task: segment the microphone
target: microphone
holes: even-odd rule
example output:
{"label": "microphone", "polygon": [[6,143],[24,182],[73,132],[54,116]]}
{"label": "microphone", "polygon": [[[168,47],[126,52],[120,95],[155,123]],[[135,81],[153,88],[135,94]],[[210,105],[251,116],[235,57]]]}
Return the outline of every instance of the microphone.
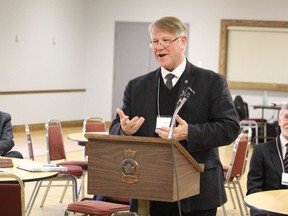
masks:
{"label": "microphone", "polygon": [[187,89],[181,93],[180,98],[177,103],[176,106],[176,108],[173,115],[170,126],[170,130],[168,135],[168,139],[172,139],[173,137],[173,133],[175,128],[176,122],[176,117],[178,113],[182,107],[188,99],[192,93],[195,94],[195,91],[193,90],[189,87],[187,87]]}

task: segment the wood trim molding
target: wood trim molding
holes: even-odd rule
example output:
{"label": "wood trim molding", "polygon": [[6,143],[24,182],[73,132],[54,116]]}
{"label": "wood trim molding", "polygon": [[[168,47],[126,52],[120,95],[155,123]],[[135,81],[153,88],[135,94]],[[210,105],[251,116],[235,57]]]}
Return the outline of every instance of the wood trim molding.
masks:
{"label": "wood trim molding", "polygon": [[[282,21],[272,21],[250,20],[242,20],[223,19],[221,22],[220,40],[219,57],[219,73],[223,75],[223,76],[227,78],[228,53],[228,47],[229,27],[261,27],[269,29],[272,28],[277,28],[288,29],[288,22]],[[279,91],[288,91],[288,86],[285,82],[281,84],[268,82],[266,83],[260,83],[255,80],[251,80],[251,82],[231,81],[227,80],[229,85],[229,88],[242,89],[268,90]]]}
{"label": "wood trim molding", "polygon": [[53,90],[35,90],[19,91],[0,91],[0,95],[7,95],[24,94],[36,94],[53,93],[67,93],[80,92],[84,92],[87,90],[85,89],[57,89]]}
{"label": "wood trim molding", "polygon": [[[61,124],[63,128],[72,127],[82,127],[83,125],[83,121],[85,120],[81,119],[83,120],[77,120],[65,121],[61,121]],[[37,123],[33,124],[29,124],[30,131],[43,130],[45,130],[45,123]],[[13,127],[12,125],[13,131],[14,133],[19,132],[25,132],[25,125],[14,125]],[[109,129],[111,122],[106,121],[105,124],[106,124],[106,128]]]}

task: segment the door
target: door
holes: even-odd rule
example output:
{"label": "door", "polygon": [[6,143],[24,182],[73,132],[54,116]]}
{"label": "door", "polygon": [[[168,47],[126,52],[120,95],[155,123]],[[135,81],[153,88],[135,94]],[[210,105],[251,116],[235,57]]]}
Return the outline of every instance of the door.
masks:
{"label": "door", "polygon": [[113,88],[112,105],[112,119],[116,118],[115,117],[115,110],[117,107],[121,108],[122,104],[123,94],[128,81],[139,76],[147,73],[159,67],[158,64],[154,58],[149,45],[150,40],[150,36],[148,31],[149,23],[139,22],[116,22],[115,25],[114,60]]}
{"label": "door", "polygon": [[[114,119],[116,114],[115,109],[122,106],[123,94],[126,86],[129,81],[134,78],[152,71],[158,68],[159,66],[153,55],[153,54],[149,46],[150,39],[150,35],[148,29],[150,23],[142,22],[115,22],[114,57],[114,65],[113,84],[112,107],[112,119]],[[186,57],[188,52],[186,48]],[[188,48],[188,41],[187,46]]]}

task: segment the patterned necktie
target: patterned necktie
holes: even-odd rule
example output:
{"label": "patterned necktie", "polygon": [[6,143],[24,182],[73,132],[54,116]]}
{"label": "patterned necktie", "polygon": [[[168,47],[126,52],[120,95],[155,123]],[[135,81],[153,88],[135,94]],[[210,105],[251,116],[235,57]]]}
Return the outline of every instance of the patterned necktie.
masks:
{"label": "patterned necktie", "polygon": [[285,155],[284,160],[283,159],[284,165],[285,173],[288,173],[288,142],[286,145],[286,151]]}
{"label": "patterned necktie", "polygon": [[166,84],[166,86],[169,90],[173,87],[172,80],[173,79],[175,75],[174,75],[170,73],[168,74],[167,74],[165,78],[167,79],[165,86]]}

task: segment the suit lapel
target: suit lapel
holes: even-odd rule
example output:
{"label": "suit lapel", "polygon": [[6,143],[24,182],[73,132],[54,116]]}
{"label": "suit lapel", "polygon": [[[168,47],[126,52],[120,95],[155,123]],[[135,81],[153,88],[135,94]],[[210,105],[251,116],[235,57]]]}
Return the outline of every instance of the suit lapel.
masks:
{"label": "suit lapel", "polygon": [[280,139],[281,138],[277,137],[277,142],[273,142],[273,147],[272,145],[270,152],[271,150],[271,159],[274,165],[276,170],[280,177],[281,177],[283,170],[282,171],[282,166],[281,162],[282,160],[280,158],[279,153],[277,149],[277,146],[275,145],[278,145],[278,149],[279,149],[281,153],[281,148]]}
{"label": "suit lapel", "polygon": [[158,69],[149,78],[147,83],[146,94],[145,102],[146,118],[145,120],[148,126],[148,136],[154,136],[155,132],[156,119],[157,111],[156,106],[157,108],[157,103],[156,105],[157,99],[157,90],[158,82],[160,74],[160,69]]}
{"label": "suit lapel", "polygon": [[[148,132],[149,136],[154,136],[155,132],[156,119],[157,111],[157,102],[158,82],[161,74],[161,70],[159,67],[148,79],[146,91],[146,98],[145,102],[146,116],[147,116],[145,120],[147,122],[148,126]],[[192,64],[188,61],[187,60],[187,64],[185,70],[182,75],[181,82],[179,90],[177,97],[177,101],[178,101],[182,93],[183,92],[188,88],[186,87],[191,87],[193,90],[193,84],[194,80],[193,75],[193,71],[194,69]],[[180,114],[182,109],[181,109],[178,114]]]}
{"label": "suit lapel", "polygon": [[[182,75],[181,82],[177,98],[177,102],[179,100],[182,93],[189,87],[193,89],[193,84],[194,80],[193,75],[193,71],[194,69],[192,64],[188,61],[187,60],[187,64],[185,70]],[[181,113],[183,109],[181,109],[178,114],[182,114]]]}

